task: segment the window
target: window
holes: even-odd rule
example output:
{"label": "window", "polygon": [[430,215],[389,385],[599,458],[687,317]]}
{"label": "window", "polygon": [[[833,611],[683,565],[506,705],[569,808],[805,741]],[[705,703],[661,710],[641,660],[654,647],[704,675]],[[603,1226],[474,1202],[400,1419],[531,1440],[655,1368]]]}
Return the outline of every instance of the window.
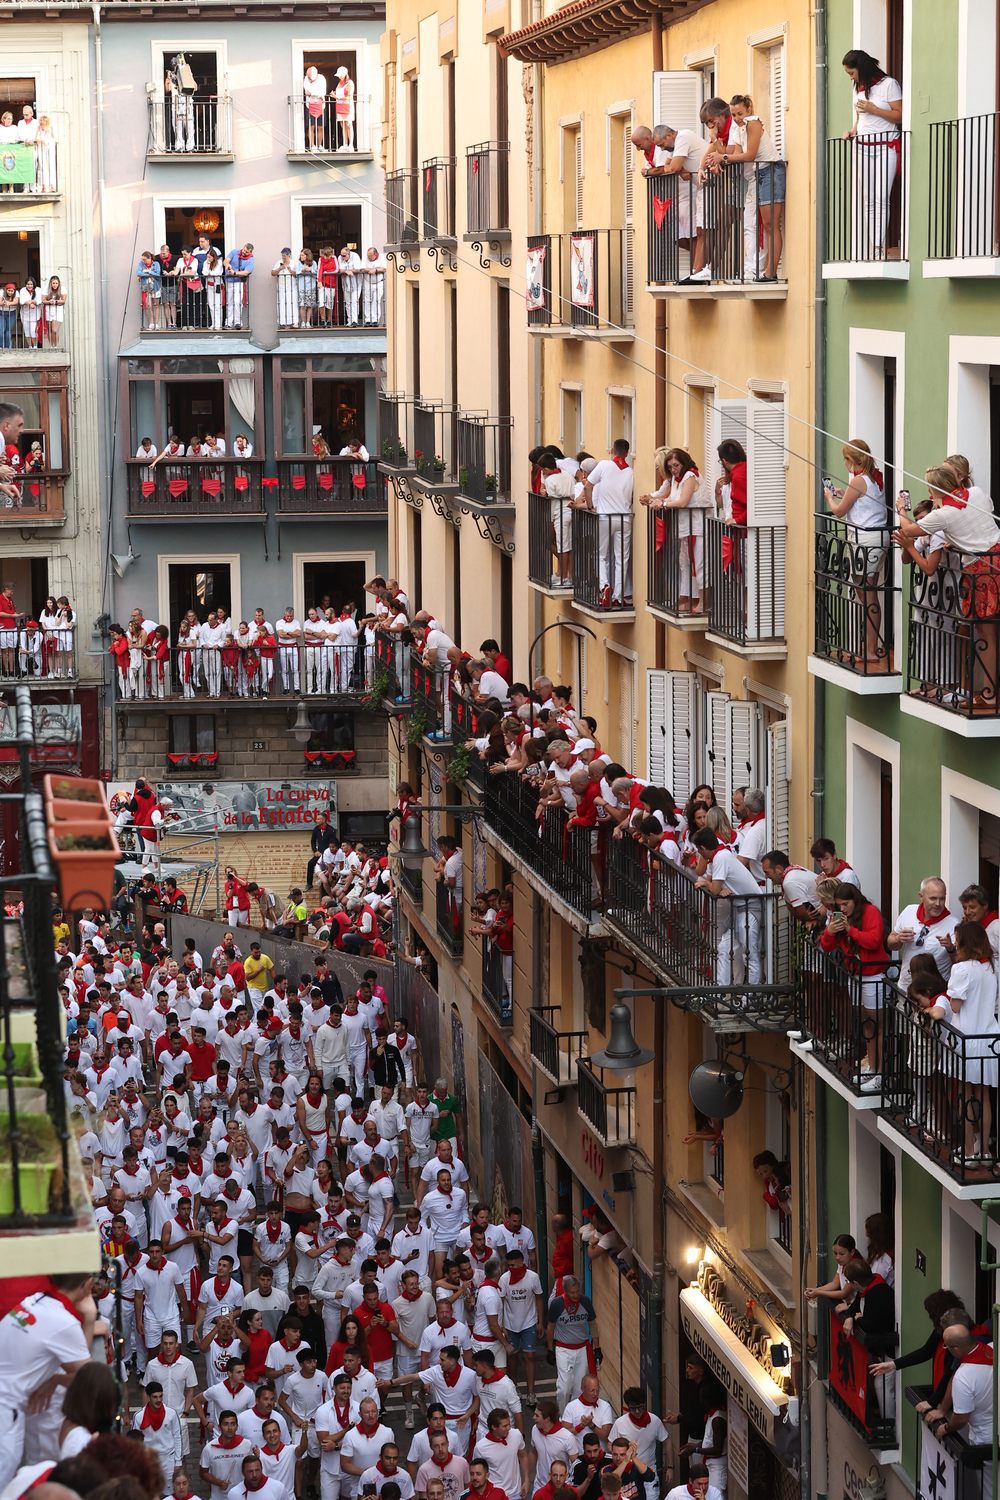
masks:
{"label": "window", "polygon": [[171,753],[188,754],[212,754],[216,752],[215,716],[208,714],[184,714],[169,716],[169,744]]}
{"label": "window", "polygon": [[0,373],[0,402],[8,402],[21,407],[24,414],[24,426],[18,445],[23,458],[30,453],[32,444],[37,441],[42,444],[46,474],[67,475],[70,471],[68,440],[67,382],[68,369],[21,370],[4,368]]}
{"label": "window", "polygon": [[635,391],[630,387],[608,387],[607,391],[608,399],[607,426],[607,451],[611,453],[614,441],[624,438],[630,444],[630,453],[634,453],[635,443],[634,431]]}
{"label": "window", "polygon": [[565,453],[574,454],[582,450],[585,442],[584,429],[584,391],[582,385],[574,383],[563,383],[561,387],[560,426],[560,445]]}
{"label": "window", "polygon": [[193,609],[199,621],[205,621],[209,613],[216,612],[229,619],[232,612],[232,595],[231,572],[228,564],[207,565],[203,562],[190,564],[168,564],[170,640],[176,641],[180,621]]}
{"label": "window", "polygon": [[24,238],[16,231],[0,233],[0,280],[4,283],[12,280],[19,289],[28,277],[32,278],[37,286],[41,281],[41,269],[39,235],[37,231],[24,231]]}
{"label": "window", "polygon": [[302,220],[301,247],[310,250],[317,260],[321,251],[331,247],[338,251],[345,247],[354,250],[361,256],[364,252],[362,221],[362,210],[359,204],[353,202],[322,205],[302,204]]}
{"label": "window", "polygon": [[255,456],[263,452],[263,440],[257,432],[257,414],[263,408],[262,361],[250,356],[166,358],[122,361],[122,406],[130,411],[131,433],[130,455],[134,453],[142,437],[150,435],[159,450],[175,437],[186,445],[210,431],[224,435],[230,455],[237,435],[245,435],[254,446]]}
{"label": "window", "polygon": [[311,453],[313,430],[317,425],[335,455],[356,435],[373,450],[376,424],[376,366],[368,355],[317,355],[310,356],[284,356],[274,362],[275,410],[281,412],[278,457],[288,457]]}
{"label": "window", "polygon": [[313,733],[305,749],[311,751],[336,751],[353,753],[355,749],[354,714],[350,712],[310,712],[309,717]]}
{"label": "window", "polygon": [[[164,234],[162,243],[166,242],[175,258],[187,247],[197,247],[200,232],[206,232],[213,248],[224,254],[230,248],[226,223],[226,211],[223,205],[204,205],[196,202],[188,206],[169,206],[164,209]],[[203,230],[193,225],[196,217],[207,228]],[[213,217],[216,221],[215,228],[208,228]]]}
{"label": "window", "polygon": [[785,73],[785,50],[783,37],[764,40],[753,47],[753,65],[754,95],[758,110],[779,154],[784,155],[784,146],[786,98]]}
{"label": "window", "polygon": [[570,122],[563,122],[561,141],[561,173],[564,191],[563,222],[565,230],[571,231],[583,228],[584,219],[583,198],[584,154],[583,125],[578,116]]}

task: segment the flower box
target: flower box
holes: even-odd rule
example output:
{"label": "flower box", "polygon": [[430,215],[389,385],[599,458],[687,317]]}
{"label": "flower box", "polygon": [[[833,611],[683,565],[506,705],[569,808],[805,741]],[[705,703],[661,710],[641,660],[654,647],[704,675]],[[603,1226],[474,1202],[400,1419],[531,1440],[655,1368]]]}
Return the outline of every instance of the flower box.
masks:
{"label": "flower box", "polygon": [[[114,866],[121,857],[121,851],[109,820],[104,826],[81,819],[75,822],[49,823],[48,834],[49,848],[59,875],[62,903],[64,910],[78,910],[85,906],[107,907],[112,899]],[[96,841],[100,847],[91,847]]]}
{"label": "flower box", "polygon": [[[48,1213],[52,1177],[56,1169],[56,1162],[19,1163],[18,1172],[22,1212],[41,1215]],[[0,1216],[10,1216],[14,1211],[15,1205],[12,1164],[0,1162]]]}
{"label": "flower box", "polygon": [[[43,795],[45,802],[68,801],[80,809],[97,806],[102,807],[105,814],[109,813],[105,785],[100,780],[53,774],[46,774],[43,778]],[[89,817],[89,813],[81,811],[79,817]]]}

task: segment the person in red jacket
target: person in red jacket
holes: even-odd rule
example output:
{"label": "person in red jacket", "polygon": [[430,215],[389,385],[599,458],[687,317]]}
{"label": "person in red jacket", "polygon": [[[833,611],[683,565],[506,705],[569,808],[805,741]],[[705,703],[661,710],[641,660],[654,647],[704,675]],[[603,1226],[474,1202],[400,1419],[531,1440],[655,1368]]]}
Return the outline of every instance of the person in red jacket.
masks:
{"label": "person in red jacket", "polygon": [[225,904],[229,926],[235,928],[240,925],[249,925],[250,897],[246,883],[240,879],[233,867],[226,867]]}
{"label": "person in red jacket", "polygon": [[[867,900],[856,886],[842,883],[836,899],[837,910],[831,917],[820,938],[820,947],[827,952],[840,951],[853,977],[859,975],[862,1012],[862,1034],[866,1049],[866,1061],[854,1082],[862,1092],[877,1092],[881,1086],[879,1063],[881,1052],[883,985],[888,958],[884,943],[885,930],[882,915],[876,906]],[[852,991],[856,993],[857,977],[852,984]]]}
{"label": "person in red jacket", "polygon": [[133,794],[133,819],[140,851],[145,852],[148,840],[155,846],[155,835],[152,830],[152,816],[157,804],[157,799],[151,787],[143,779],[137,779]]}

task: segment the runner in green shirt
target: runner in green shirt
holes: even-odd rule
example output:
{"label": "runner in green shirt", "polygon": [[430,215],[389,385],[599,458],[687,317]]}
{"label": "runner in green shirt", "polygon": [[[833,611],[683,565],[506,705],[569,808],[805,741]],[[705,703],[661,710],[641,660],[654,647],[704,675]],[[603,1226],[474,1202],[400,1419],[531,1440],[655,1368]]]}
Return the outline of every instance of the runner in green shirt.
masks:
{"label": "runner in green shirt", "polygon": [[458,1121],[461,1111],[460,1101],[455,1095],[449,1092],[445,1078],[439,1078],[436,1082],[431,1098],[439,1110],[439,1118],[431,1133],[432,1139],[438,1142],[445,1140],[453,1140],[459,1136]]}

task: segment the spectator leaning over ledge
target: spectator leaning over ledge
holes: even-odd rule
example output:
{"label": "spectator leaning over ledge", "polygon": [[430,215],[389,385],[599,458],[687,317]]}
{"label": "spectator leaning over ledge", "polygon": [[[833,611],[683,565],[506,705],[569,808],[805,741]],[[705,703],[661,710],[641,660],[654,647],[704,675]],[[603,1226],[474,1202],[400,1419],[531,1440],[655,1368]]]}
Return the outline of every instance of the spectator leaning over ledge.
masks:
{"label": "spectator leaning over ledge", "polygon": [[812,872],[791,864],[787,855],[779,851],[771,851],[763,856],[762,866],[765,877],[780,888],[788,908],[797,919],[809,925],[823,918],[823,914],[817,887],[819,883],[816,875]]}
{"label": "spectator leaning over ledge", "polygon": [[822,838],[815,840],[810,849],[810,855],[816,861],[825,877],[860,886],[860,882],[852,868],[837,853],[835,844],[831,839]]}

